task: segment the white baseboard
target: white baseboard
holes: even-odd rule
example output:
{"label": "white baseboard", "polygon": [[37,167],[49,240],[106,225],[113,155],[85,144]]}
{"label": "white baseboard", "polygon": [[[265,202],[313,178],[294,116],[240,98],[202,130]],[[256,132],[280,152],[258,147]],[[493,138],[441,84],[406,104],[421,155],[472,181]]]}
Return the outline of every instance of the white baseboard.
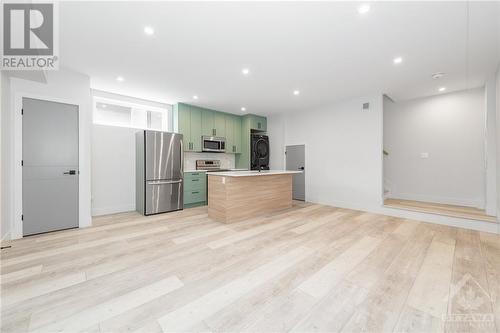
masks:
{"label": "white baseboard", "polygon": [[408,200],[426,202],[430,203],[445,204],[463,206],[476,208],[483,209],[485,208],[485,204],[484,200],[478,199],[468,199],[448,197],[434,196],[417,194],[407,193],[400,193],[392,192],[389,198],[396,199]]}
{"label": "white baseboard", "polygon": [[96,207],[92,208],[92,216],[98,216],[112,214],[126,212],[135,211],[136,209],[135,205],[124,205],[122,206],[102,207]]}

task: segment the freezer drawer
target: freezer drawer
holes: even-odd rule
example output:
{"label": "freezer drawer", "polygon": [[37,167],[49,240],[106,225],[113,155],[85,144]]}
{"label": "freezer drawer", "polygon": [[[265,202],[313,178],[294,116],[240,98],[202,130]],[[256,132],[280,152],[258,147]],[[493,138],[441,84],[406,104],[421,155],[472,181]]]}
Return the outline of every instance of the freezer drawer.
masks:
{"label": "freezer drawer", "polygon": [[183,209],[183,184],[182,180],[159,180],[157,181],[146,181],[145,190],[145,215],[149,215],[154,214]]}

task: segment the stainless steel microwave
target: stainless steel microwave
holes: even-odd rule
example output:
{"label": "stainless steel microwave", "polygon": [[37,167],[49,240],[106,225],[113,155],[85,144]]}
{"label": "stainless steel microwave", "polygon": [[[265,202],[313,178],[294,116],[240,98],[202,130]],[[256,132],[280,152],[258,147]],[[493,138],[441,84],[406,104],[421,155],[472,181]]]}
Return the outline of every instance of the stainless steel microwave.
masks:
{"label": "stainless steel microwave", "polygon": [[202,151],[205,152],[215,152],[224,153],[225,151],[225,138],[223,137],[219,137],[203,136],[202,139]]}

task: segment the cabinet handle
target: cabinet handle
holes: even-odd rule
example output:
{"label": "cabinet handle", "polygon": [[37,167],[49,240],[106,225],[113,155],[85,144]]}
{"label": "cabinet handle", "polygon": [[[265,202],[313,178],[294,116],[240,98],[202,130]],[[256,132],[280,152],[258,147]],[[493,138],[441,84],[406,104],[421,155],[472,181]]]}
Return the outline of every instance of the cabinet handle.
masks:
{"label": "cabinet handle", "polygon": [[193,191],[192,194],[198,194],[200,192],[196,191]]}
{"label": "cabinet handle", "polygon": [[237,151],[236,150],[236,146],[233,145],[233,152]]}
{"label": "cabinet handle", "polygon": [[262,128],[261,127],[261,123],[259,121],[258,123],[258,129]]}
{"label": "cabinet handle", "polygon": [[192,179],[193,183],[195,181],[199,181],[199,179]]}

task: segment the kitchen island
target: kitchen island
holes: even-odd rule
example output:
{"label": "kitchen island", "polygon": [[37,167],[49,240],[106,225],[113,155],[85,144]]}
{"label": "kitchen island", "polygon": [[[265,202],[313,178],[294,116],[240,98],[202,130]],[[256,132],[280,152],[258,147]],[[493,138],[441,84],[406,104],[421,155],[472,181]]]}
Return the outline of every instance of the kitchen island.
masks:
{"label": "kitchen island", "polygon": [[208,214],[210,218],[225,223],[231,223],[236,222],[272,212],[292,207],[292,178],[294,174],[301,173],[301,171],[265,170],[260,172],[256,171],[237,171],[210,173],[208,175]]}

